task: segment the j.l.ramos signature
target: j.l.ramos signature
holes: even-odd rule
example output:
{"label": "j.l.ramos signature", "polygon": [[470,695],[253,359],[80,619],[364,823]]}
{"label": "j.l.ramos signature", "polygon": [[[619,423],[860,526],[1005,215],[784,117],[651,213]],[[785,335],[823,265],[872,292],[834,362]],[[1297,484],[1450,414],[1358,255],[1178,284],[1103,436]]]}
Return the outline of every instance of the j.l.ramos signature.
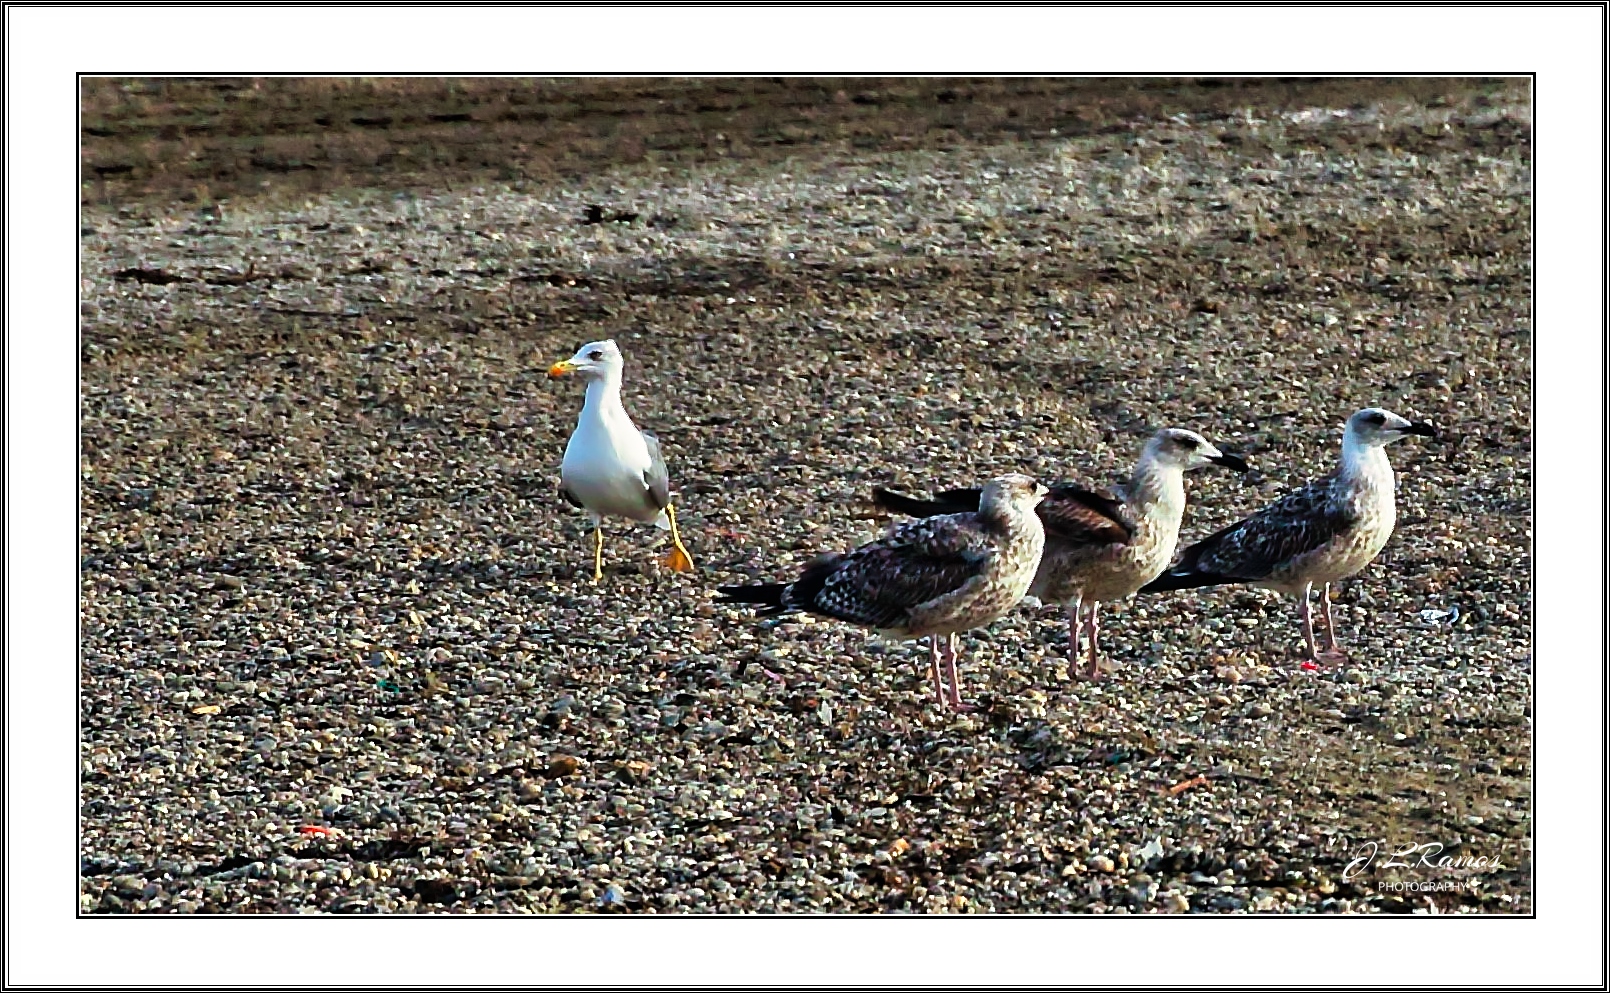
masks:
{"label": "j.l.ramos signature", "polygon": [[1361,846],[1356,857],[1342,870],[1342,881],[1349,881],[1372,867],[1382,869],[1398,868],[1448,870],[1502,871],[1505,867],[1497,856],[1459,854],[1453,855],[1443,854],[1445,847],[1441,842],[1416,843],[1385,852],[1384,860],[1376,862],[1383,853],[1383,845],[1370,840]]}

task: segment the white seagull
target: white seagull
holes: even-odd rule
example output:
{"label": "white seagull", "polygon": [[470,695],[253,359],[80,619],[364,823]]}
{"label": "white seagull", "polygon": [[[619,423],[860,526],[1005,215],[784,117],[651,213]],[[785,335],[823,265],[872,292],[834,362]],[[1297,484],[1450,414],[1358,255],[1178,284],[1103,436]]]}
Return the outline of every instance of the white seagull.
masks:
{"label": "white seagull", "polygon": [[[1113,492],[1072,483],[1054,484],[1037,511],[1046,531],[1045,551],[1028,594],[1044,601],[1067,605],[1070,660],[1079,662],[1082,605],[1090,604],[1084,630],[1089,635],[1087,678],[1100,678],[1097,642],[1099,604],[1128,597],[1165,570],[1174,553],[1185,502],[1184,472],[1213,463],[1244,472],[1248,466],[1239,457],[1222,452],[1199,433],[1177,427],[1157,430],[1144,446],[1128,483]],[[880,488],[874,491],[874,501],[885,509],[922,517],[977,507],[978,489],[941,491],[933,500],[919,500]]]}
{"label": "white seagull", "polygon": [[656,436],[637,428],[621,402],[623,356],[613,339],[584,344],[571,359],[554,363],[547,372],[551,378],[574,373],[586,381],[585,401],[575,429],[568,442],[562,461],[560,493],[566,501],[586,511],[593,523],[595,539],[594,584],[602,580],[602,518],[609,515],[652,524],[669,531],[673,547],[664,562],[676,572],[693,572],[693,561],[680,539],[670,492],[669,476]]}
{"label": "white seagull", "polygon": [[[1013,474],[994,478],[984,487],[976,510],[893,525],[884,535],[847,553],[823,555],[807,566],[799,579],[791,583],[717,587],[726,602],[759,604],[761,616],[801,610],[870,628],[888,637],[928,638],[930,668],[938,701],[957,711],[970,709],[959,696],[955,634],[990,623],[1007,613],[1025,594],[1039,564],[1046,534],[1034,509],[1048,491],[1027,476]],[[940,637],[946,640],[949,695],[947,702],[940,670]]]}
{"label": "white seagull", "polygon": [[1387,445],[1411,434],[1435,438],[1436,430],[1427,423],[1414,421],[1374,406],[1357,411],[1345,424],[1340,465],[1335,471],[1292,492],[1257,513],[1187,548],[1176,565],[1139,591],[1143,593],[1241,583],[1301,597],[1301,617],[1309,658],[1321,659],[1314,637],[1309,594],[1316,584],[1322,585],[1326,630],[1326,657],[1345,660],[1334,633],[1329,593],[1330,584],[1360,572],[1374,559],[1390,538],[1395,522],[1395,477],[1385,451]]}

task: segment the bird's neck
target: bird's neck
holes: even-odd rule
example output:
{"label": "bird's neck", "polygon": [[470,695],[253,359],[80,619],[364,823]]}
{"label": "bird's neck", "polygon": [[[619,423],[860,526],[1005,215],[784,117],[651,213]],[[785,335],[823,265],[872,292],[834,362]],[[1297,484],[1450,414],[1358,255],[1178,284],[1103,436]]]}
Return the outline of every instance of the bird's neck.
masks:
{"label": "bird's neck", "polygon": [[1393,473],[1384,446],[1362,444],[1349,433],[1344,436],[1339,476],[1353,485],[1384,486],[1390,492],[1393,482]]}
{"label": "bird's neck", "polygon": [[607,375],[590,381],[587,385],[583,410],[583,415],[611,419],[625,412],[621,400],[621,381],[618,375]]}
{"label": "bird's neck", "polygon": [[1010,534],[1032,529],[1040,526],[1037,514],[1025,511],[1022,507],[1009,498],[982,501],[979,510],[979,515],[989,527],[1003,533]]}
{"label": "bird's neck", "polygon": [[1183,514],[1186,499],[1183,470],[1173,466],[1164,466],[1144,458],[1136,467],[1129,483],[1125,489],[1125,502],[1135,509],[1140,517],[1172,520],[1177,525]]}

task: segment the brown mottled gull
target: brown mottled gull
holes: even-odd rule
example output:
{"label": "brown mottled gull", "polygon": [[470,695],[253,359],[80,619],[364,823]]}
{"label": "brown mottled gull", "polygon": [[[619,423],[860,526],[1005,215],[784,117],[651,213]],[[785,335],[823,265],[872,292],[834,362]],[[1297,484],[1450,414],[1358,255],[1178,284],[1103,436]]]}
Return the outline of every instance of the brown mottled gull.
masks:
{"label": "brown mottled gull", "polygon": [[680,539],[671,498],[669,476],[656,436],[637,428],[621,402],[623,356],[613,339],[584,344],[572,358],[555,363],[548,371],[551,378],[575,373],[587,382],[584,404],[562,459],[560,494],[566,501],[587,511],[594,527],[594,584],[602,579],[602,517],[616,515],[669,530],[673,548],[664,561],[673,571],[693,572],[693,561]]}
{"label": "brown mottled gull", "polygon": [[803,611],[867,627],[887,636],[929,639],[930,669],[941,706],[947,702],[940,671],[942,635],[945,640],[944,662],[949,683],[949,706],[957,711],[968,709],[959,696],[955,634],[985,625],[1004,615],[1024,596],[1037,570],[1045,540],[1045,532],[1034,510],[1047,491],[1027,476],[1012,474],[992,479],[985,487],[975,510],[892,526],[884,535],[847,553],[819,556],[793,583],[718,587],[726,602],[761,604],[760,615]]}
{"label": "brown mottled gull", "polygon": [[[1145,444],[1129,482],[1112,491],[1068,483],[1053,486],[1037,511],[1047,533],[1045,550],[1029,594],[1044,601],[1065,604],[1068,612],[1070,658],[1077,663],[1080,652],[1080,615],[1086,601],[1090,606],[1084,628],[1089,640],[1086,675],[1094,680],[1100,673],[1097,643],[1099,604],[1128,597],[1162,573],[1173,556],[1185,503],[1184,472],[1212,463],[1245,472],[1246,462],[1222,452],[1197,432],[1167,427],[1155,433]],[[978,501],[978,490],[950,490],[927,502],[878,488],[873,497],[885,509],[920,516],[954,512]]]}
{"label": "brown mottled gull", "polygon": [[1177,564],[1140,591],[1152,592],[1240,583],[1300,596],[1303,631],[1310,658],[1321,659],[1315,640],[1309,600],[1313,586],[1321,585],[1325,610],[1326,656],[1343,659],[1332,624],[1329,584],[1358,573],[1370,563],[1387,543],[1395,524],[1395,478],[1384,447],[1408,435],[1436,437],[1435,428],[1379,408],[1366,408],[1349,417],[1344,431],[1340,466],[1335,471],[1293,492],[1246,519],[1221,530],[1186,549]]}

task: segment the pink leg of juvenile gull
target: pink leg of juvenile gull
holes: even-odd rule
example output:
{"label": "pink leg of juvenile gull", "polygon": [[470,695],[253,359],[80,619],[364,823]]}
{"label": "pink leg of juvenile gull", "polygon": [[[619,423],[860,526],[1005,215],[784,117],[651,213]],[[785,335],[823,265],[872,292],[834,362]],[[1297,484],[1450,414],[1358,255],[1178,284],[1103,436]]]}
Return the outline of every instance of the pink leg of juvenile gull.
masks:
{"label": "pink leg of juvenile gull", "polygon": [[1099,609],[1100,601],[1092,601],[1089,611],[1088,620],[1088,634],[1089,638],[1088,655],[1088,662],[1086,677],[1091,680],[1098,680],[1101,674],[1098,651]]}
{"label": "pink leg of juvenile gull", "polygon": [[1312,622],[1312,616],[1310,600],[1312,584],[1305,584],[1301,596],[1300,613],[1305,640],[1309,658],[1317,661],[1319,657]]}
{"label": "pink leg of juvenile gull", "polygon": [[939,636],[934,634],[928,637],[930,661],[930,672],[937,700],[942,707],[946,704],[941,674]]}
{"label": "pink leg of juvenile gull", "polygon": [[1069,640],[1068,655],[1070,662],[1077,666],[1080,659],[1080,628],[1082,609],[1082,597],[1076,597],[1068,609]]}
{"label": "pink leg of juvenile gull", "polygon": [[1326,641],[1325,656],[1344,661],[1348,658],[1347,653],[1341,649],[1335,634],[1330,595],[1330,583],[1325,583],[1322,588]]}
{"label": "pink leg of juvenile gull", "polygon": [[950,707],[957,712],[966,712],[975,709],[970,705],[964,704],[959,693],[959,677],[957,669],[957,655],[956,636],[953,632],[947,639],[947,650],[945,660],[949,683]]}

